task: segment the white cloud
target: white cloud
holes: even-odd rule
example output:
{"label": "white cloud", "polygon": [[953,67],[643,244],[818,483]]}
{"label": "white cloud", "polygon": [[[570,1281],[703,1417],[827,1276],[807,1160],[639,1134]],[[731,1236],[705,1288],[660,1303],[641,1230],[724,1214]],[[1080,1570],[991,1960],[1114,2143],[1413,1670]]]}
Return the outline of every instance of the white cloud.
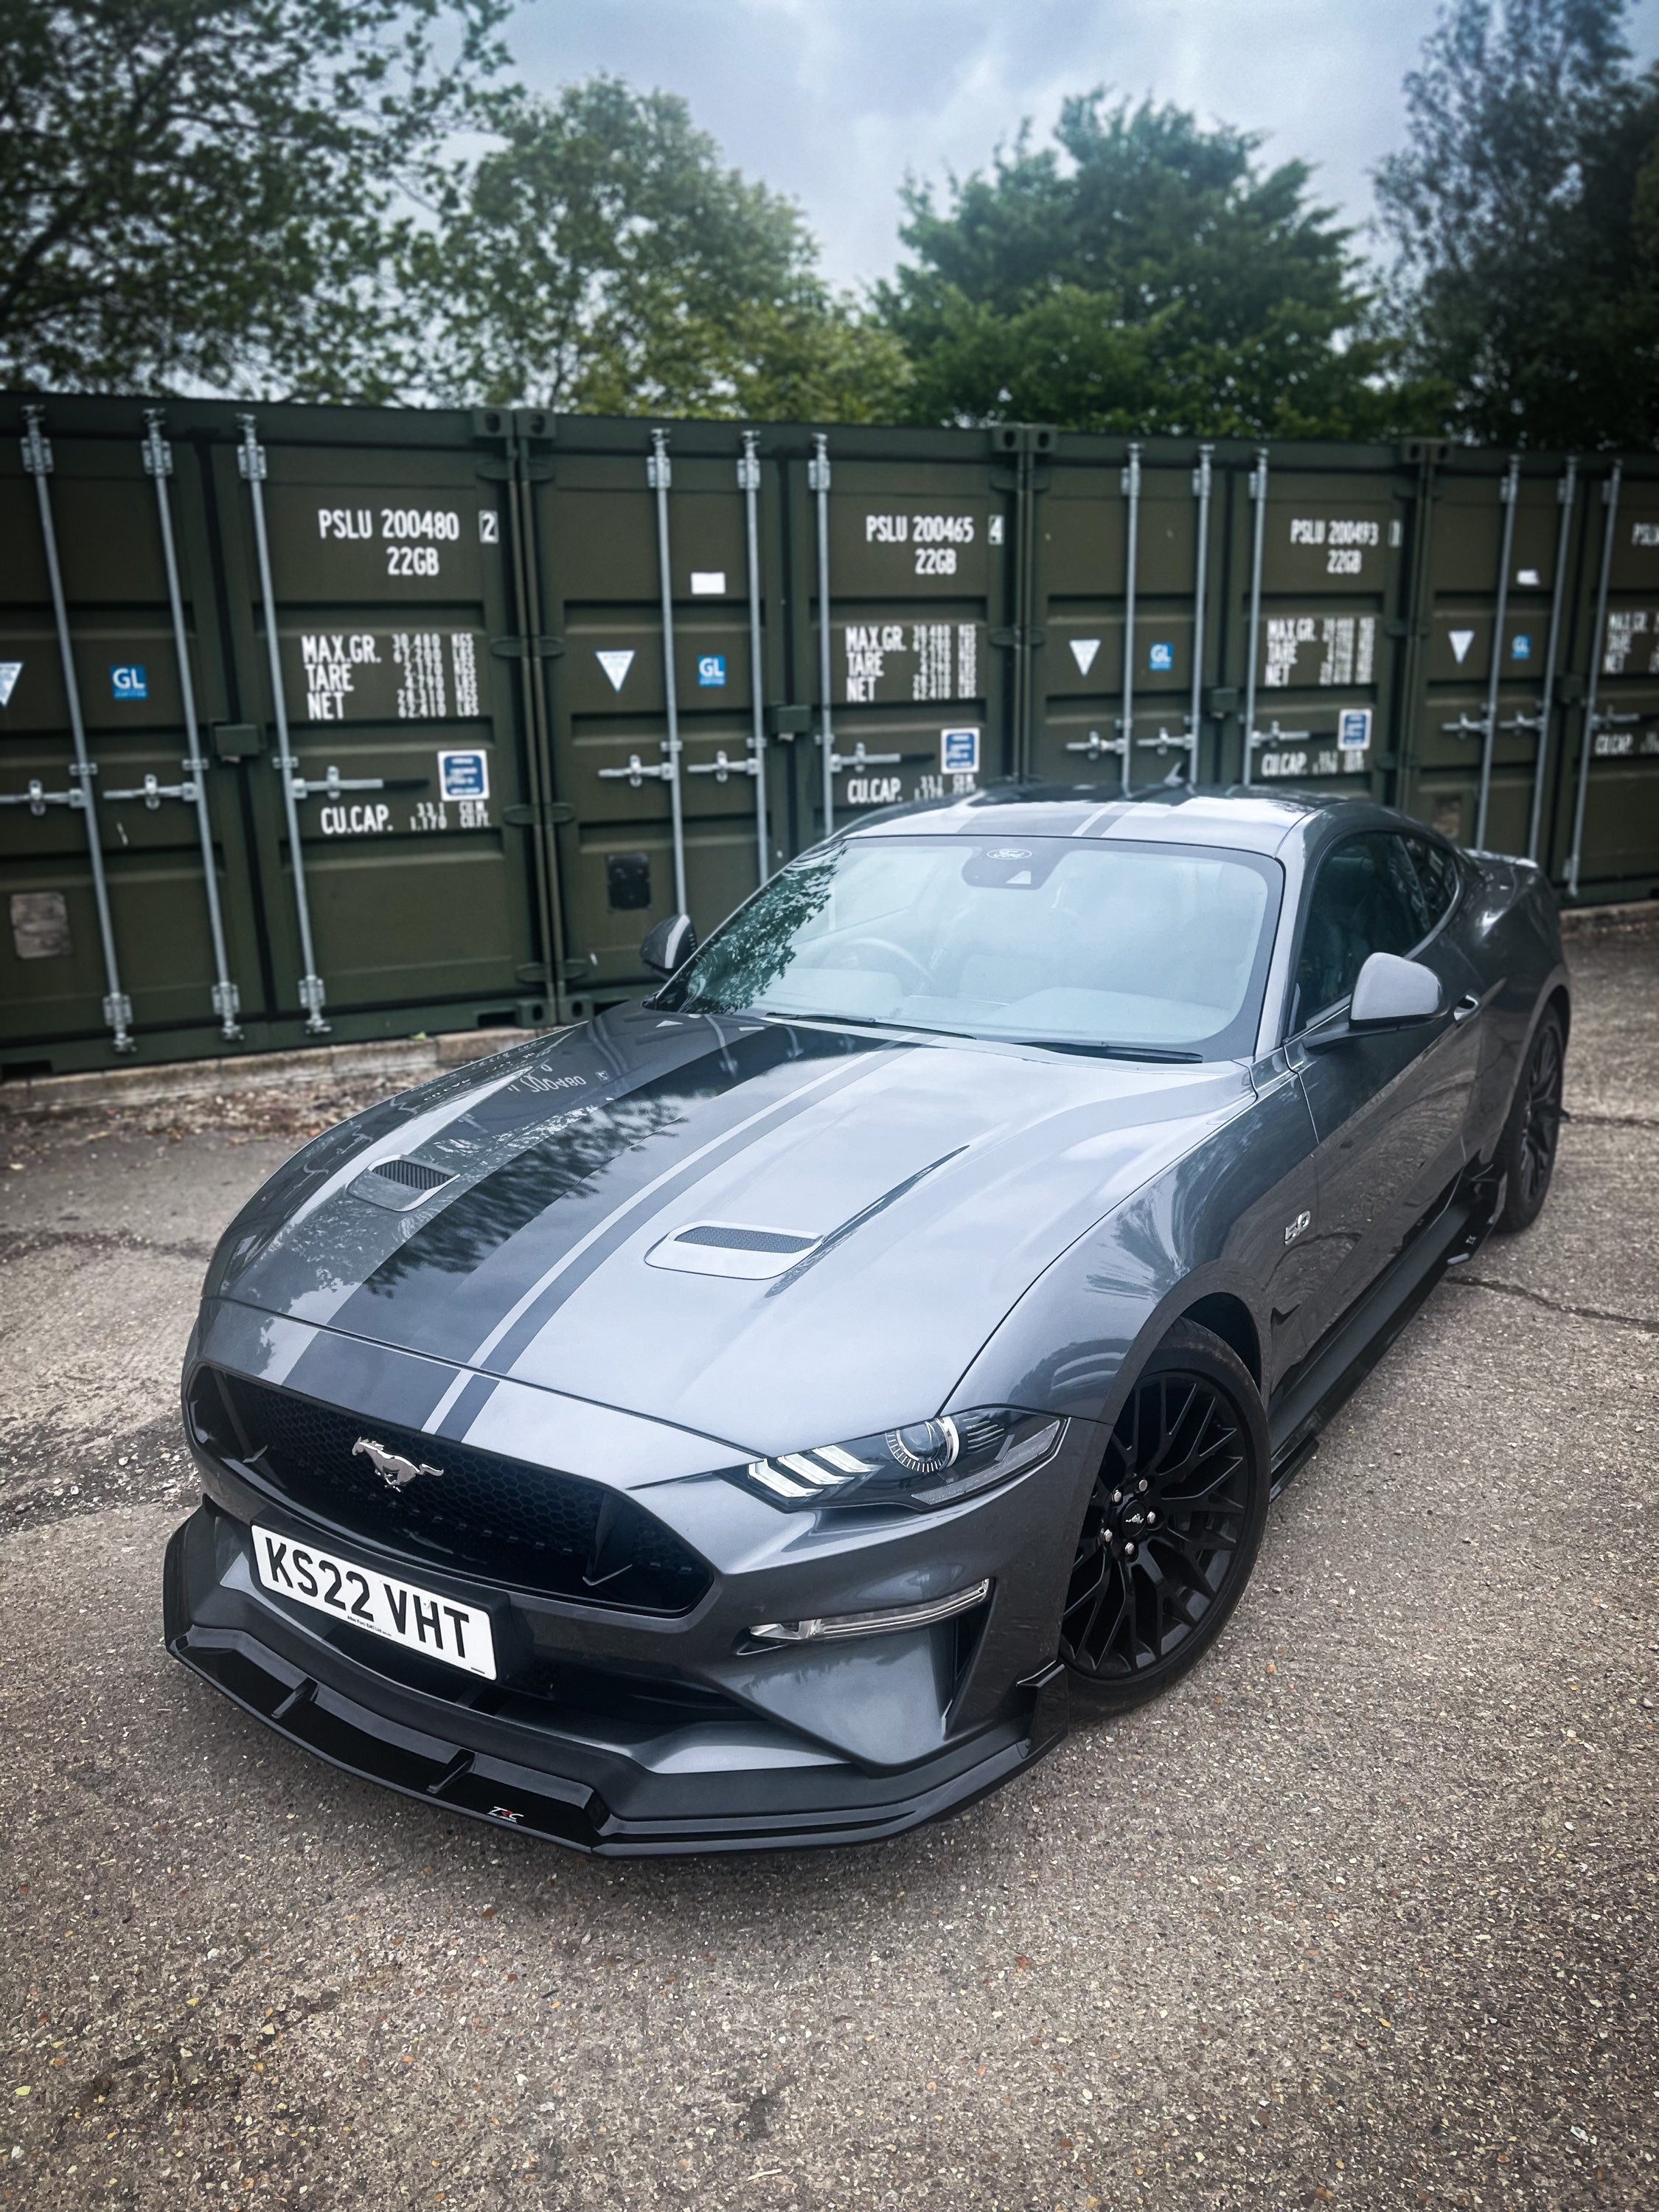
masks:
{"label": "white cloud", "polygon": [[[510,40],[525,78],[544,90],[603,68],[638,85],[680,92],[735,166],[799,199],[823,245],[829,273],[847,283],[881,276],[897,258],[898,186],[907,170],[933,179],[980,167],[1028,114],[1043,138],[1065,94],[1102,84],[1191,107],[1203,118],[1267,133],[1264,158],[1310,161],[1319,196],[1358,223],[1370,214],[1369,170],[1401,137],[1401,82],[1436,14],[1435,0],[537,0],[514,20]],[[1632,41],[1645,58],[1659,50],[1659,0],[1639,0],[1631,16]]]}

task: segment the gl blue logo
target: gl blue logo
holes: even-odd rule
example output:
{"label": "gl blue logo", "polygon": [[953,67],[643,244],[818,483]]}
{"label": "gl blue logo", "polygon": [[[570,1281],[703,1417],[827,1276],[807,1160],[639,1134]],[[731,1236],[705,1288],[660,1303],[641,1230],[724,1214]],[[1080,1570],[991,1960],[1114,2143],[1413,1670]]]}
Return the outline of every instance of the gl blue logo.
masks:
{"label": "gl blue logo", "polygon": [[698,684],[703,688],[723,688],[726,683],[726,670],[725,655],[707,654],[700,657],[697,663]]}
{"label": "gl blue logo", "polygon": [[144,665],[112,665],[111,671],[112,696],[118,701],[144,701],[148,697],[146,670]]}
{"label": "gl blue logo", "polygon": [[1531,656],[1531,639],[1528,634],[1516,634],[1511,640],[1511,656],[1517,660],[1528,660]]}
{"label": "gl blue logo", "polygon": [[1154,672],[1170,672],[1173,668],[1173,641],[1155,641],[1151,643],[1149,649],[1149,668]]}

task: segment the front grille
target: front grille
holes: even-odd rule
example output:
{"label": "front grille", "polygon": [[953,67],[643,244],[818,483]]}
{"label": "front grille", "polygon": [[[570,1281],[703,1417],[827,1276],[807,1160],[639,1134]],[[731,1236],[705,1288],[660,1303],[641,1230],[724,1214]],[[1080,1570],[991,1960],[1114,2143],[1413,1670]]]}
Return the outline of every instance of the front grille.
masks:
{"label": "front grille", "polygon": [[[698,1601],[712,1579],[706,1564],[659,1521],[623,1495],[605,1486],[323,1405],[302,1395],[205,1367],[192,1384],[191,1410],[198,1438],[209,1449],[242,1462],[259,1482],[307,1514],[410,1558],[597,1605],[659,1613],[684,1613]],[[442,1468],[393,1491],[354,1445],[364,1437],[413,1464]]]}

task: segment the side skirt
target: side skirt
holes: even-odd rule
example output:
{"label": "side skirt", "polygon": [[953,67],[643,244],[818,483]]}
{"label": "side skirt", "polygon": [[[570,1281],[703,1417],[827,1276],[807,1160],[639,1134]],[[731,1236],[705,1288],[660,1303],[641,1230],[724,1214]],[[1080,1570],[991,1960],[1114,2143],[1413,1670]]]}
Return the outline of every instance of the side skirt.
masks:
{"label": "side skirt", "polygon": [[1464,1262],[1479,1248],[1493,1225],[1502,1194],[1497,1181],[1488,1177],[1468,1182],[1401,1254],[1322,1346],[1275,1395],[1268,1416],[1275,1499],[1312,1455],[1323,1427],[1395,1341],[1449,1267]]}

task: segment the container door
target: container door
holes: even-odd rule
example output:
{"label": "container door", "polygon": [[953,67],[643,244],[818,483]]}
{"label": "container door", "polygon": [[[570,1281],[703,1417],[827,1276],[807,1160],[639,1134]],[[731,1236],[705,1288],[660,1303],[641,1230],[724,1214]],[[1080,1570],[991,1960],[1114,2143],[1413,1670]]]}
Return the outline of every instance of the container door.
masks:
{"label": "container door", "polygon": [[1106,797],[1123,788],[1194,777],[1194,655],[1198,653],[1199,520],[1209,510],[1192,459],[1146,459],[1133,447],[1122,459],[1072,459],[1064,442],[1039,507],[1033,538],[1044,697],[1035,746],[1034,771],[1047,782],[1097,785]]}
{"label": "container door", "polygon": [[[702,936],[752,892],[760,879],[756,781],[767,775],[769,872],[787,855],[780,769],[756,749],[747,493],[738,466],[744,452],[736,430],[691,426],[684,450],[665,441],[659,463],[642,428],[629,425],[623,449],[560,451],[536,497],[544,625],[563,648],[550,667],[555,791],[562,810],[559,843],[568,939],[567,988],[605,992],[641,982],[640,942],[653,924],[685,906]],[[763,690],[770,687],[776,644],[769,621],[778,538],[776,470],[759,465],[755,502]]]}
{"label": "container door", "polygon": [[[169,499],[198,727],[187,726],[154,477],[145,470],[143,411],[100,404],[98,430],[63,428],[45,414],[37,453],[46,467],[32,473],[16,435],[0,442],[0,852],[7,906],[0,934],[0,1016],[9,1067],[40,1070],[106,1063],[116,1038],[107,1002],[115,994],[131,1007],[125,1030],[142,1054],[221,1048],[227,1040],[208,899],[197,787],[203,785],[228,971],[246,1022],[264,1012],[255,892],[232,771],[213,760],[207,726],[227,714],[222,665],[195,448],[170,442]],[[44,482],[61,576],[71,666],[91,775],[80,775],[39,501]],[[95,822],[108,930],[106,950],[88,829]]]}
{"label": "container door", "polygon": [[1582,709],[1571,712],[1560,757],[1553,870],[1573,897],[1588,901],[1644,896],[1659,887],[1659,483],[1632,477],[1621,470],[1616,485],[1609,475],[1586,485],[1580,634],[1586,641]]}
{"label": "container door", "polygon": [[799,832],[803,845],[860,815],[902,801],[963,794],[1008,771],[1014,636],[1006,616],[1010,583],[1011,499],[992,487],[988,456],[956,460],[864,453],[854,434],[830,435],[812,463],[796,464],[793,489],[796,678],[811,704],[811,729],[794,741]]}
{"label": "container door", "polygon": [[[1532,854],[1543,830],[1549,756],[1544,753],[1546,687],[1560,671],[1560,611],[1571,611],[1561,561],[1564,520],[1571,531],[1575,518],[1565,494],[1573,481],[1557,470],[1507,472],[1489,456],[1483,474],[1442,477],[1432,507],[1424,603],[1428,634],[1410,768],[1401,803],[1454,841],[1513,854]],[[1551,669],[1552,624],[1557,641],[1556,669]],[[1559,726],[1551,725],[1550,744],[1559,742]]]}
{"label": "container door", "polygon": [[1291,449],[1277,448],[1260,465],[1234,506],[1231,609],[1238,637],[1229,680],[1239,688],[1239,733],[1224,771],[1251,782],[1310,786],[1342,794],[1383,797],[1394,760],[1404,621],[1407,489],[1388,474],[1326,473],[1293,465]]}
{"label": "container door", "polygon": [[[259,847],[277,1006],[286,1019],[322,1035],[343,1016],[356,1035],[444,1022],[471,1000],[479,1023],[545,1018],[545,950],[537,942],[525,820],[530,817],[513,674],[524,641],[513,635],[505,562],[504,487],[484,477],[464,430],[452,447],[413,435],[406,445],[320,442],[301,410],[272,410],[253,426],[254,459],[246,434],[215,450],[216,479],[240,692],[258,721],[260,752],[245,766]],[[254,507],[257,489],[267,528],[281,693],[289,731],[291,766],[282,763]],[[305,935],[307,920],[322,1011],[308,1005]],[[283,783],[294,794],[296,851]]]}

